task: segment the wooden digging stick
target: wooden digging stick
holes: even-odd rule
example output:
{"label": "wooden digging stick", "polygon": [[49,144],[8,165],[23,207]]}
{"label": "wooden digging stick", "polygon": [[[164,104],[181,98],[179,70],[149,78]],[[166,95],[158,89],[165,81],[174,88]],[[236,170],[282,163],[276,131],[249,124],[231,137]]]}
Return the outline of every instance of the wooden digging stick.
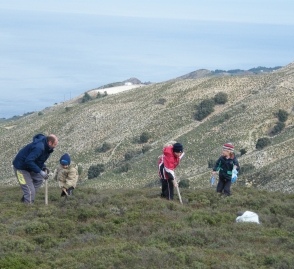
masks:
{"label": "wooden digging stick", "polygon": [[179,199],[181,204],[183,205],[183,204],[180,192],[178,184],[177,183],[177,187],[176,187]]}
{"label": "wooden digging stick", "polygon": [[45,205],[48,205],[48,183],[46,178],[45,181]]}

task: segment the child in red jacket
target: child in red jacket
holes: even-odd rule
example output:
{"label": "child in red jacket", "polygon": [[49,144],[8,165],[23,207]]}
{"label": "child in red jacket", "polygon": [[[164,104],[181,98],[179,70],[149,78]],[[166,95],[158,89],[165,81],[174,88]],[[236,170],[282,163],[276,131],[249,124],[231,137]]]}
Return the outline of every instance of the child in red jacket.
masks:
{"label": "child in red jacket", "polygon": [[174,194],[174,187],[178,187],[177,182],[175,176],[174,170],[175,170],[184,154],[182,144],[178,143],[173,144],[175,145],[164,147],[162,156],[160,156],[158,163],[159,175],[162,185],[162,190],[161,197],[163,197],[169,200],[173,200]]}

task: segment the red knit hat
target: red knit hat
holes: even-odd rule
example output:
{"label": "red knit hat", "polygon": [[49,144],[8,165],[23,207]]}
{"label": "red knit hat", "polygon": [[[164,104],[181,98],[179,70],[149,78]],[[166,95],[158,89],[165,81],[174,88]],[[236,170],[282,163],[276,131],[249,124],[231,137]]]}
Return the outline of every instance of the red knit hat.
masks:
{"label": "red knit hat", "polygon": [[226,150],[231,151],[229,152],[234,152],[234,146],[230,143],[226,143],[223,145],[223,149]]}

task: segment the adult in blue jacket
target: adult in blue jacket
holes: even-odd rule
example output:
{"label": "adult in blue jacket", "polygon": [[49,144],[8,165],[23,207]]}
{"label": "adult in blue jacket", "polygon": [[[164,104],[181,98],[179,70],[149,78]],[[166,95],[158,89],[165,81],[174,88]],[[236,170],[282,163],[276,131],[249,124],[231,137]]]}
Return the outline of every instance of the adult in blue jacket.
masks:
{"label": "adult in blue jacket", "polygon": [[14,171],[23,192],[23,196],[21,201],[28,204],[33,204],[35,199],[36,192],[42,184],[44,179],[46,179],[49,177],[45,163],[56,146],[58,142],[58,140],[56,136],[52,134],[46,137],[42,134],[38,134],[33,137],[33,142],[23,147],[18,153],[13,161]]}

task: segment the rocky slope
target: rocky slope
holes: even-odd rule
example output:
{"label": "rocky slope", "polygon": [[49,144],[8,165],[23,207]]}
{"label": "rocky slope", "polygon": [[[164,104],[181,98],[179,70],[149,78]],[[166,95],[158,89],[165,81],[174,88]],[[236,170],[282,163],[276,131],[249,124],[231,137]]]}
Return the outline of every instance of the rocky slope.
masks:
{"label": "rocky slope", "polygon": [[[215,160],[220,156],[222,143],[233,142],[237,150],[246,149],[247,153],[239,157],[240,166],[251,164],[254,169],[240,178],[238,183],[269,190],[281,190],[285,192],[294,192],[294,167],[293,163],[294,147],[293,107],[294,93],[294,62],[272,73],[243,76],[206,77],[158,83],[97,99],[82,104],[74,100],[45,109],[41,114],[37,112],[15,121],[0,124],[0,170],[0,184],[16,184],[10,163],[19,149],[30,141],[36,133],[56,134],[60,141],[54,153],[47,162],[47,166],[52,169],[57,163],[61,155],[66,152],[82,167],[84,172],[81,177],[84,183],[96,188],[113,188],[157,186],[157,158],[161,154],[162,146],[169,141],[174,140],[183,143],[186,154],[177,172],[180,180],[186,179],[190,181],[190,188],[209,188],[210,169],[208,167],[208,160]],[[219,92],[224,92],[228,94],[229,101],[223,105],[217,105],[211,115],[200,122],[194,119],[195,108],[202,100],[213,97]],[[289,114],[285,129],[280,133],[270,138],[272,144],[260,151],[254,149],[258,138],[268,136],[277,119],[275,114],[280,109],[286,110]],[[90,166],[103,162],[107,170],[96,179],[87,180],[87,171]],[[151,136],[147,144],[138,143],[140,135],[147,131]],[[111,144],[111,149],[104,153],[98,152],[104,142]],[[132,151],[133,158],[125,161],[125,153]],[[147,145],[151,149],[143,154],[141,149]],[[129,171],[121,173],[127,162]]]}

